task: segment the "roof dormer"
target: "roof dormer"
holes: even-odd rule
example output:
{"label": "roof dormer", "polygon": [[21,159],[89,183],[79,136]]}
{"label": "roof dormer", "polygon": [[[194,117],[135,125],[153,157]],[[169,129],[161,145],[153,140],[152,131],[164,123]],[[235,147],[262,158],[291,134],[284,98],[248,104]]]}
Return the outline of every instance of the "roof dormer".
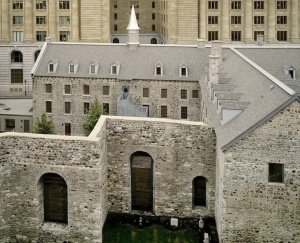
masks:
{"label": "roof dormer", "polygon": [[69,64],[69,72],[70,74],[74,74],[78,72],[77,71],[79,64],[77,63],[72,62],[70,63]]}
{"label": "roof dormer", "polygon": [[283,69],[284,74],[289,75],[291,75],[289,76],[293,79],[296,79],[296,69],[292,66],[284,66]]}
{"label": "roof dormer", "polygon": [[112,64],[111,69],[111,75],[118,75],[119,73],[120,68],[120,64],[114,64],[116,63]]}
{"label": "roof dormer", "polygon": [[57,69],[58,65],[59,64],[52,61],[51,60],[48,64],[48,73],[55,73]]}
{"label": "roof dormer", "polygon": [[188,66],[185,64],[181,64],[179,67],[179,76],[182,77],[188,77]]}
{"label": "roof dormer", "polygon": [[162,76],[163,74],[163,65],[161,63],[157,63],[155,66],[155,76]]}
{"label": "roof dormer", "polygon": [[95,64],[93,61],[89,66],[89,74],[97,74],[98,73],[99,65],[100,64]]}

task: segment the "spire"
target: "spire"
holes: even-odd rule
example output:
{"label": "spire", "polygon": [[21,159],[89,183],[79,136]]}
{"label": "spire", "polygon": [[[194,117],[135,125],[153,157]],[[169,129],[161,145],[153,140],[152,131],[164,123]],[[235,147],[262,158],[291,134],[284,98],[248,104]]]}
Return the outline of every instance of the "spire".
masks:
{"label": "spire", "polygon": [[132,5],[131,15],[130,18],[129,23],[127,29],[128,30],[138,30],[140,29],[138,25],[135,12],[134,5]]}

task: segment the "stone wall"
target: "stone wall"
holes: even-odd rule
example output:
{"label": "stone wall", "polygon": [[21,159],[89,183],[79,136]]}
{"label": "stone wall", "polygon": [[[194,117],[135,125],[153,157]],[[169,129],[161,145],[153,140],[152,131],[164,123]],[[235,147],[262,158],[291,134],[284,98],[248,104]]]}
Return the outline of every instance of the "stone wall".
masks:
{"label": "stone wall", "polygon": [[[153,158],[154,202],[154,212],[149,214],[159,216],[190,217],[208,216],[214,217],[215,187],[215,135],[213,130],[208,126],[202,123],[194,122],[175,121],[166,119],[128,118],[125,119],[118,117],[112,119],[108,118],[107,123],[108,169],[108,199],[109,207],[111,212],[144,213],[131,210],[131,199],[130,156],[134,153],[140,151],[148,153]],[[192,198],[192,180],[198,176],[204,176],[207,180],[207,207],[193,207]]]}
{"label": "stone wall", "polygon": [[[300,242],[300,233],[299,229],[300,221],[300,171],[299,164],[300,124],[300,103],[295,101],[288,106],[248,135],[234,145],[218,155],[217,177],[219,176],[216,194],[216,217],[218,226],[219,236],[223,242]],[[268,163],[279,163],[284,164],[284,183],[268,183]]]}
{"label": "stone wall", "polygon": [[[106,148],[105,135],[102,130],[100,139],[94,138],[69,137],[45,135],[35,135],[12,133],[0,134],[0,196],[1,200],[0,209],[0,242],[48,242],[57,240],[74,242],[102,242],[102,228],[107,212],[106,199]],[[68,224],[44,222],[43,209],[42,183],[40,179],[44,173],[55,173],[63,177],[66,182],[68,190]]]}
{"label": "stone wall", "polygon": [[[137,106],[149,105],[149,117],[161,117],[161,106],[167,106],[168,119],[181,119],[181,106],[188,107],[188,120],[193,121],[199,121],[201,118],[200,108],[201,100],[200,86],[198,81],[179,81],[127,80],[105,79],[77,78],[47,77],[36,77],[34,81],[33,108],[33,120],[46,110],[46,101],[52,101],[52,113],[47,115],[54,120],[58,134],[64,134],[64,123],[71,123],[71,135],[79,135],[83,134],[82,129],[82,125],[85,119],[84,110],[84,102],[92,102],[97,96],[101,103],[109,103],[109,115],[117,115],[117,99],[122,93],[124,87],[129,89],[131,100]],[[71,114],[64,114],[64,102],[71,102]],[[64,95],[64,87],[65,83],[71,85],[71,95]],[[90,95],[83,95],[83,85],[90,85]],[[46,94],[45,92],[45,84],[52,84],[52,94]],[[187,89],[187,99],[181,99],[181,89]],[[143,88],[149,88],[149,98],[143,97]],[[199,90],[199,98],[192,98],[192,90]],[[109,95],[103,95],[103,86],[109,86]],[[161,89],[167,89],[167,98],[161,98]]]}

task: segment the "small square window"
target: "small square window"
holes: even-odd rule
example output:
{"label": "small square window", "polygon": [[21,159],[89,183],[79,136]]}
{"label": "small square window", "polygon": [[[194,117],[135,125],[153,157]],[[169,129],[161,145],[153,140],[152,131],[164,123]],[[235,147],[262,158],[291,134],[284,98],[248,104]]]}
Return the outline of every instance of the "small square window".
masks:
{"label": "small square window", "polygon": [[192,98],[199,98],[199,90],[192,90]]}
{"label": "small square window", "polygon": [[208,31],[208,41],[213,41],[218,40],[218,31]]}
{"label": "small square window", "polygon": [[12,4],[12,8],[15,9],[23,9],[23,1],[14,1]]}
{"label": "small square window", "polygon": [[71,112],[71,103],[69,102],[65,102],[65,114],[70,114]]}
{"label": "small square window", "polygon": [[16,25],[22,25],[23,23],[23,16],[13,16],[13,24]]}
{"label": "small square window", "polygon": [[277,31],[277,40],[280,41],[287,41],[287,31]]}
{"label": "small square window", "polygon": [[47,84],[45,85],[46,91],[46,93],[52,93],[52,84]]}
{"label": "small square window", "polygon": [[83,85],[83,94],[86,95],[90,95],[90,89],[89,85]]}
{"label": "small square window", "polygon": [[143,88],[143,97],[148,98],[149,96],[149,88]]}
{"label": "small square window", "polygon": [[163,118],[167,118],[167,106],[161,106],[161,117]]}
{"label": "small square window", "polygon": [[218,1],[216,0],[214,1],[208,1],[208,9],[218,9]]}
{"label": "small square window", "polygon": [[71,94],[71,85],[65,85],[64,88],[64,94]]}
{"label": "small square window", "polygon": [[187,115],[188,117],[187,112],[187,107],[181,107],[181,119],[187,119]]}
{"label": "small square window", "polygon": [[231,41],[241,41],[241,31],[231,31]]}
{"label": "small square window", "polygon": [[161,89],[161,98],[167,98],[167,89]]}
{"label": "small square window", "polygon": [[231,16],[231,24],[241,24],[241,16]]}
{"label": "small square window", "polygon": [[108,86],[103,86],[103,95],[109,95],[110,88],[109,90],[110,87]]}
{"label": "small square window", "polygon": [[84,103],[84,114],[87,114],[89,112],[90,104],[91,103],[85,102]]}
{"label": "small square window", "polygon": [[187,90],[181,90],[181,99],[187,99]]}
{"label": "small square window", "polygon": [[241,9],[241,1],[232,1],[231,4],[231,9]]}
{"label": "small square window", "polygon": [[218,16],[208,16],[208,24],[218,24]]}
{"label": "small square window", "polygon": [[46,1],[44,0],[42,1],[36,1],[36,9],[46,9]]}
{"label": "small square window", "polygon": [[269,163],[269,174],[268,181],[271,182],[283,183],[284,181],[284,164],[274,163]]}
{"label": "small square window", "polygon": [[52,101],[46,101],[46,113],[52,113]]}
{"label": "small square window", "polygon": [[287,24],[287,16],[277,16],[277,24]]}
{"label": "small square window", "polygon": [[254,24],[264,24],[264,16],[254,16]]}
{"label": "small square window", "polygon": [[277,9],[287,9],[287,1],[277,1]]}
{"label": "small square window", "polygon": [[70,9],[70,5],[69,1],[59,1],[59,9]]}

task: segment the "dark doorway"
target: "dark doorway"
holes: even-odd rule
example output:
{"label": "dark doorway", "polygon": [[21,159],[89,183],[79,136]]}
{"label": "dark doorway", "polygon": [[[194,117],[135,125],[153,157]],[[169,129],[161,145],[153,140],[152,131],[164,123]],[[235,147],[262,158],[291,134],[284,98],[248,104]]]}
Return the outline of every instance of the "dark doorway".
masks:
{"label": "dark doorway", "polygon": [[143,105],[143,107],[147,108],[147,117],[149,117],[149,113],[150,115],[149,110],[149,105]]}
{"label": "dark doorway", "polygon": [[70,136],[71,134],[71,123],[65,123],[65,135],[66,135]]}

